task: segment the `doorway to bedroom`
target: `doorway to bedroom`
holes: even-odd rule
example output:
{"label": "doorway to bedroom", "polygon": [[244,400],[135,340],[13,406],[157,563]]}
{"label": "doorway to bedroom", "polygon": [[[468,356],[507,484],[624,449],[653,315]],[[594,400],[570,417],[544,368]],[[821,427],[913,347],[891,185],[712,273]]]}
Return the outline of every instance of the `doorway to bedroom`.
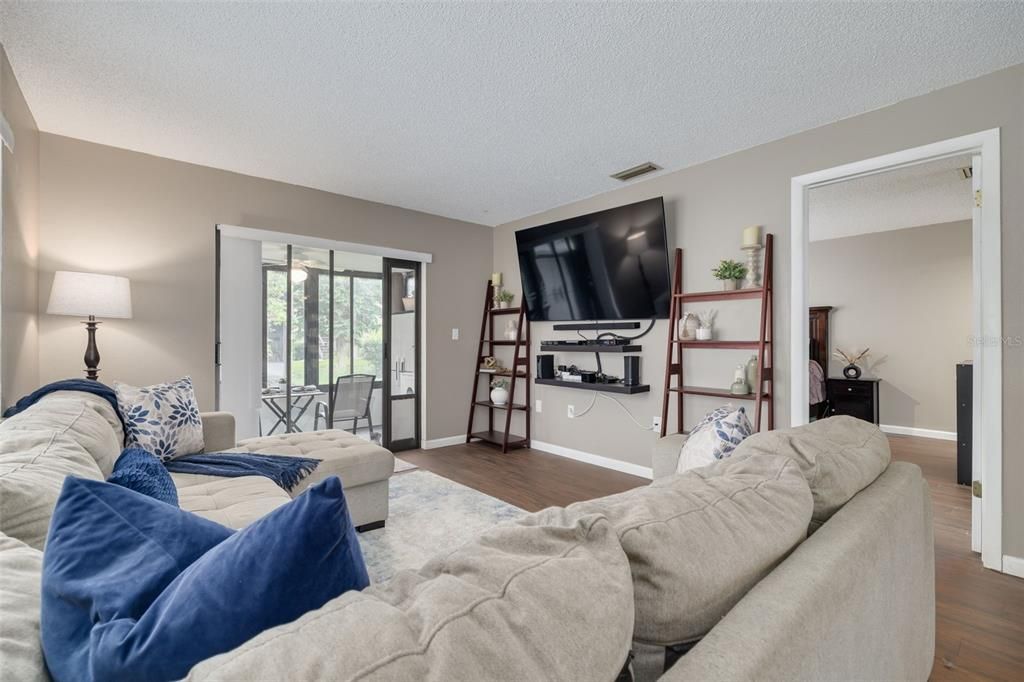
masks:
{"label": "doorway to bedroom", "polygon": [[256,238],[218,231],[218,407],[235,415],[238,438],[306,432],[333,428],[342,429],[394,451],[420,446],[420,366],[421,262],[299,241],[298,237]]}
{"label": "doorway to bedroom", "polygon": [[[791,414],[794,425],[822,416],[845,414],[872,421],[889,433],[894,453],[929,451],[921,464],[927,476],[941,469],[940,481],[958,501],[955,514],[967,522],[962,530],[985,567],[1002,570],[1002,455],[1001,292],[999,130],[990,130],[796,177],[792,179],[791,309],[808,311],[791,319]],[[812,386],[816,363],[825,386]],[[957,458],[961,462],[961,485],[957,486]]]}

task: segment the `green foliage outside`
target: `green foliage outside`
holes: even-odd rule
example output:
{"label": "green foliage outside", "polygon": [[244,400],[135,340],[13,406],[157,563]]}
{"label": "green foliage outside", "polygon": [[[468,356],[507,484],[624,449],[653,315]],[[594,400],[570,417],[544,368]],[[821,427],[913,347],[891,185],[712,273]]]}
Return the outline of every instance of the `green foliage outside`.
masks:
{"label": "green foliage outside", "polygon": [[[334,281],[335,290],[334,339],[334,371],[336,376],[352,373],[371,373],[381,379],[382,330],[382,281],[378,279],[335,276]],[[269,270],[267,274],[267,362],[280,364],[284,361],[287,305],[287,277],[284,271]],[[305,283],[297,283],[292,286],[291,379],[293,385],[305,385],[306,330],[305,325]],[[334,383],[328,373],[328,354],[330,346],[328,300],[330,277],[310,272],[310,278],[316,280],[319,298],[317,329],[319,348],[317,353],[319,385]],[[354,341],[354,370],[350,365],[350,345]],[[350,330],[350,287],[352,288],[351,305],[353,312]]]}

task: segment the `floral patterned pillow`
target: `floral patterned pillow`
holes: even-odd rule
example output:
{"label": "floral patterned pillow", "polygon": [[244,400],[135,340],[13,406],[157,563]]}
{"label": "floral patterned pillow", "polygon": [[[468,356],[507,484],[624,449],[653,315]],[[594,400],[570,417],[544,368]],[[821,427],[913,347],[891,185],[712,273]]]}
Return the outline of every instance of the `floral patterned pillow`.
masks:
{"label": "floral patterned pillow", "polygon": [[139,388],[118,382],[113,384],[126,427],[126,447],[138,447],[154,454],[163,462],[181,456],[200,453],[204,450],[203,431],[191,378],[185,377],[173,382]]}
{"label": "floral patterned pillow", "polygon": [[733,410],[730,405],[710,412],[690,434],[683,445],[677,467],[677,473],[704,466],[729,456],[742,440],[754,433],[743,406]]}

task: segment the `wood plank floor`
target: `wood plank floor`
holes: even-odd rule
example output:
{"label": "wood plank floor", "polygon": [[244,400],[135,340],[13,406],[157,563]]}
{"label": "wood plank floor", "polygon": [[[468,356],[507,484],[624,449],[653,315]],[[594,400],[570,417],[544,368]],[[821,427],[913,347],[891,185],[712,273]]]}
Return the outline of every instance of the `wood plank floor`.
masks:
{"label": "wood plank floor", "polygon": [[979,679],[1024,680],[1024,580],[983,568],[979,556],[970,550],[970,489],[956,484],[955,442],[904,436],[889,436],[893,458],[919,464],[931,488],[936,552],[936,658],[932,673],[932,680],[958,680]]}
{"label": "wood plank floor", "polygon": [[[970,490],[955,483],[955,442],[891,435],[893,458],[918,464],[929,482],[933,503],[936,553],[936,659],[932,674],[932,680],[1024,680],[1024,580],[982,568],[979,556],[970,551]],[[529,511],[612,494],[646,484],[647,480],[530,449],[519,449],[506,454],[485,445],[473,444],[403,452],[400,457],[418,466]]]}

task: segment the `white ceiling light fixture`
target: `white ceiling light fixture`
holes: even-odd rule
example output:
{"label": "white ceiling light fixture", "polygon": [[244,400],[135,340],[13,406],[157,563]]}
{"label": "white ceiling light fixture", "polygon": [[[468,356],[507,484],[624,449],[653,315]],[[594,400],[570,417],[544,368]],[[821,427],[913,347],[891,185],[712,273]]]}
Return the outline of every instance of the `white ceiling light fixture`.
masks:
{"label": "white ceiling light fixture", "polygon": [[294,263],[291,268],[291,280],[293,284],[303,283],[308,277],[308,270],[305,264],[301,263]]}

